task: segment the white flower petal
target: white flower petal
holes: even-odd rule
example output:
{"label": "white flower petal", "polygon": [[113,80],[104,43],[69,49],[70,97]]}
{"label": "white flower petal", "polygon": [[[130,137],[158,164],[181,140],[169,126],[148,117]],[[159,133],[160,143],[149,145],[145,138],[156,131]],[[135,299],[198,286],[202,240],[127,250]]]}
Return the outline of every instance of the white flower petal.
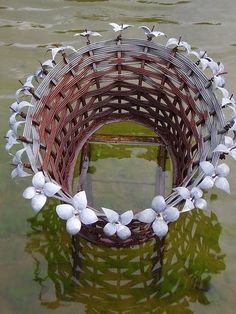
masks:
{"label": "white flower petal", "polygon": [[195,208],[195,207],[192,201],[188,199],[187,199],[183,208],[181,212],[181,213],[190,211]]}
{"label": "white flower petal", "polygon": [[131,236],[131,232],[130,230],[127,226],[123,225],[118,225],[117,228],[117,235],[120,239],[124,240],[130,237]]}
{"label": "white flower petal", "polygon": [[36,191],[35,187],[31,186],[27,188],[26,188],[23,193],[23,197],[26,199],[31,199],[36,195]]}
{"label": "white flower petal", "polygon": [[200,61],[200,65],[202,69],[202,71],[206,71],[205,70],[209,65],[209,61],[207,59],[201,58]]}
{"label": "white flower petal", "polygon": [[177,220],[178,220],[178,219],[180,215],[180,214],[179,210],[175,207],[167,207],[163,213],[163,215],[164,219],[168,222],[173,222]]}
{"label": "white flower petal", "polygon": [[153,210],[154,210],[158,213],[162,212],[166,207],[166,203],[164,197],[162,195],[158,195],[153,198],[151,206]]}
{"label": "white flower petal", "polygon": [[23,170],[23,166],[22,164],[18,164],[16,168],[12,170],[14,171],[11,172],[11,177],[13,178],[17,176],[22,177],[26,177],[32,175],[28,173]]}
{"label": "white flower petal", "polygon": [[190,198],[190,191],[185,187],[179,187],[172,189],[177,192],[183,199],[187,199]]}
{"label": "white flower petal", "polygon": [[168,40],[166,44],[166,47],[173,45],[176,46],[178,45],[179,40],[178,40],[175,38],[172,38],[168,39]]}
{"label": "white flower petal", "polygon": [[218,144],[220,145],[217,145],[215,149],[214,148],[213,152],[219,152],[228,154],[229,152],[229,148],[225,146],[227,145],[222,144]]}
{"label": "white flower petal", "polygon": [[154,221],[157,215],[155,211],[153,209],[149,208],[146,209],[137,214],[137,219],[141,222],[146,223],[150,223]]}
{"label": "white flower petal", "polygon": [[73,200],[73,204],[75,208],[76,209],[80,211],[81,211],[87,207],[87,199],[85,191],[82,191],[78,192],[78,193],[74,195]]}
{"label": "white flower petal", "polygon": [[201,198],[203,194],[203,191],[197,187],[193,187],[191,190],[191,196],[195,198],[196,199]]}
{"label": "white flower petal", "polygon": [[226,107],[224,106],[228,105],[232,103],[231,99],[227,98],[222,98],[222,103],[221,101],[222,107]]}
{"label": "white flower petal", "polygon": [[56,212],[59,217],[64,220],[67,220],[71,218],[72,216],[73,218],[74,212],[74,207],[68,204],[61,204],[56,207]]}
{"label": "white flower petal", "polygon": [[51,182],[47,182],[43,187],[44,194],[49,197],[50,197],[56,194],[61,188],[60,186]]}
{"label": "white flower petal", "polygon": [[221,91],[224,98],[229,98],[230,96],[229,91],[224,88],[219,87],[217,88]]}
{"label": "white flower petal", "polygon": [[230,171],[230,169],[228,165],[224,163],[221,164],[216,167],[216,174],[221,177],[227,177],[229,175]]}
{"label": "white flower petal", "polygon": [[37,194],[32,198],[31,203],[31,205],[33,209],[36,213],[40,211],[42,209],[46,202],[47,198],[45,195],[41,194]]}
{"label": "white flower petal", "polygon": [[134,211],[130,210],[126,212],[122,214],[121,214],[119,219],[122,225],[127,225],[132,221],[134,214],[133,216],[133,212]]}
{"label": "white flower petal", "polygon": [[222,76],[218,75],[220,76],[214,76],[214,80],[216,88],[219,87],[224,87],[225,85],[225,80]]}
{"label": "white flower petal", "polygon": [[206,210],[207,208],[207,201],[204,199],[200,198],[196,200],[195,203],[195,207],[200,209],[202,210]]}
{"label": "white flower petal", "polygon": [[22,155],[26,150],[26,148],[25,148],[18,150],[15,154],[13,158],[13,161],[12,161],[14,165],[19,165],[17,164],[21,163],[21,159]]}
{"label": "white flower petal", "polygon": [[113,210],[106,208],[102,208],[102,209],[105,214],[107,218],[110,223],[114,223],[119,221],[119,214],[117,213]]}
{"label": "white flower petal", "polygon": [[215,185],[217,188],[222,190],[229,194],[230,194],[230,187],[228,182],[226,178],[222,177],[218,177],[217,179],[216,177],[215,184]]}
{"label": "white flower petal", "polygon": [[231,148],[234,144],[234,142],[232,138],[228,136],[225,136],[224,138],[225,146],[229,148]]}
{"label": "white flower petal", "polygon": [[215,168],[212,163],[211,163],[208,161],[202,161],[201,163],[200,161],[200,166],[203,172],[208,176],[212,176],[215,172]]}
{"label": "white flower petal", "polygon": [[80,219],[82,223],[86,225],[91,224],[92,224],[98,221],[98,219],[95,213],[92,209],[86,208],[82,210],[80,214]]}
{"label": "white flower petal", "polygon": [[78,217],[76,216],[73,217],[67,220],[66,225],[66,229],[69,234],[74,235],[78,233],[80,231],[81,227],[81,223]]}
{"label": "white flower petal", "polygon": [[230,150],[229,154],[235,161],[236,159],[236,148],[231,150]]}
{"label": "white flower petal", "polygon": [[37,173],[33,176],[32,181],[33,186],[37,189],[40,189],[40,191],[43,187],[45,183],[45,179],[44,175],[42,171],[41,171]]}
{"label": "white flower petal", "polygon": [[106,224],[103,229],[104,233],[108,236],[111,236],[115,234],[117,230],[116,225],[112,223],[110,223],[110,222]]}
{"label": "white flower petal", "polygon": [[209,189],[213,188],[214,184],[214,179],[213,181],[212,177],[208,176],[206,176],[203,180],[198,186],[199,188],[204,189]]}
{"label": "white flower petal", "polygon": [[155,234],[160,238],[164,237],[167,234],[168,230],[168,226],[166,222],[162,219],[156,219],[152,225],[152,228]]}
{"label": "white flower petal", "polygon": [[12,179],[18,176],[18,172],[17,168],[14,168],[11,173],[11,177]]}

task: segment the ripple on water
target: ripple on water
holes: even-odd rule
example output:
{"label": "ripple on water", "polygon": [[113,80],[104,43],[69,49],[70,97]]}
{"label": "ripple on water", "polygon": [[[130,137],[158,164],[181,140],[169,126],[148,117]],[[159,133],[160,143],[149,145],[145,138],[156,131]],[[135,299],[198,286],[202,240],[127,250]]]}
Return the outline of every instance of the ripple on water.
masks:
{"label": "ripple on water", "polygon": [[54,25],[50,24],[37,24],[30,22],[26,21],[18,22],[20,21],[8,20],[3,20],[3,18],[0,22],[0,28],[16,28],[19,30],[39,29],[48,29],[52,27]]}
{"label": "ripple on water", "polygon": [[90,2],[106,2],[110,0],[63,0],[65,1],[80,2],[85,2],[83,3]]}
{"label": "ripple on water", "polygon": [[173,2],[157,2],[155,1],[141,0],[136,1],[139,3],[146,4],[157,4],[161,6],[173,6],[183,4],[187,4],[191,2],[190,0],[185,0]]}
{"label": "ripple on water", "polygon": [[146,23],[150,23],[167,24],[179,24],[179,22],[174,20],[169,19],[162,17],[148,17],[142,18],[144,17],[139,17],[135,20],[138,22]]}
{"label": "ripple on water", "polygon": [[[74,33],[80,33],[85,31],[84,27],[83,29],[74,29],[60,30],[56,30],[52,32],[58,34]],[[96,29],[97,32],[102,33],[106,32],[108,30],[106,29]]]}
{"label": "ripple on water", "polygon": [[200,22],[196,22],[192,24],[195,25],[204,25],[215,26],[222,25],[222,23],[218,22],[211,22],[204,21]]}
{"label": "ripple on water", "polygon": [[45,8],[31,7],[27,7],[29,6],[25,7],[17,8],[6,6],[0,6],[0,10],[15,11],[13,10],[17,11],[21,11],[38,12],[44,12],[51,11],[54,9],[50,8]]}

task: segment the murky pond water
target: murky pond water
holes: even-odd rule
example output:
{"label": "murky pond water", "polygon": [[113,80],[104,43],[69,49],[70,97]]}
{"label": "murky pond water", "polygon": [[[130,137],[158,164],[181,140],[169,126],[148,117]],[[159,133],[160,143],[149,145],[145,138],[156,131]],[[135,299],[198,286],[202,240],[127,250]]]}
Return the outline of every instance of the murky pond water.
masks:
{"label": "murky pond water", "polygon": [[[39,62],[46,59],[46,47],[59,43],[73,45],[78,48],[86,42],[81,38],[73,37],[73,34],[86,28],[99,31],[105,40],[114,36],[108,23],[112,22],[155,25],[170,37],[180,36],[197,48],[207,50],[212,57],[223,62],[228,73],[226,79],[229,90],[234,91],[236,79],[236,3],[232,0],[157,1],[153,0],[96,1],[30,0],[0,0],[0,50],[1,64],[0,87],[0,144],[1,148],[0,161],[0,212],[1,216],[0,233],[0,313],[75,313],[224,313],[228,314],[235,313],[236,301],[236,180],[235,176],[236,164],[229,160],[231,171],[230,179],[232,195],[227,196],[223,193],[214,190],[207,194],[210,201],[208,213],[197,212],[182,216],[178,223],[173,224],[163,246],[151,242],[129,250],[103,249],[82,241],[73,243],[65,231],[64,223],[58,220],[53,210],[56,204],[52,201],[35,217],[28,203],[21,196],[23,189],[30,184],[30,178],[13,182],[9,179],[10,169],[10,158],[3,150],[5,143],[4,136],[8,128],[9,104],[14,101],[14,92],[20,85],[19,80],[23,80],[39,66]],[[129,206],[136,206],[135,201],[145,205],[155,184],[156,150],[150,147],[124,145],[120,155],[118,145],[112,144],[105,146],[91,146],[92,160],[89,173],[93,188],[92,195],[99,205],[107,201],[107,206],[119,200],[122,208],[126,208],[127,195],[131,195]],[[126,173],[112,173],[113,177],[108,175],[105,167],[115,166],[120,169],[129,168],[133,171],[133,181],[127,185],[131,190],[122,189],[127,181]],[[144,36],[139,29],[127,30],[127,36],[134,37]],[[110,196],[119,190],[116,200],[107,198],[104,192],[108,187]],[[134,187],[138,189],[138,198],[132,191]],[[145,171],[145,175],[141,171],[141,166]],[[148,198],[141,198],[142,193]]]}

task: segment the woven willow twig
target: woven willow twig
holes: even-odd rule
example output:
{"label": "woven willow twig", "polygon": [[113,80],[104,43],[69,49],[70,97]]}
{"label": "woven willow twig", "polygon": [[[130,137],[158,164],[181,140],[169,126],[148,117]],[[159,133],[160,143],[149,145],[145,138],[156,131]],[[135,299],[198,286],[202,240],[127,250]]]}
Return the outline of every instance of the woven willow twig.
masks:
{"label": "woven willow twig", "polygon": [[[179,218],[174,207],[184,200],[186,201],[184,212],[195,207],[206,208],[206,203],[202,198],[202,190],[214,186],[228,190],[226,176],[229,171],[224,163],[222,171],[216,169],[220,154],[219,145],[225,145],[225,132],[234,125],[234,119],[226,124],[222,110],[222,106],[216,96],[216,89],[222,92],[227,104],[234,108],[233,98],[226,95],[221,70],[222,66],[206,56],[193,52],[186,46],[188,57],[179,51],[185,46],[184,42],[177,43],[175,47],[169,48],[173,41],[168,41],[166,46],[154,43],[150,40],[126,39],[119,37],[119,40],[111,40],[87,45],[68,55],[64,53],[61,61],[48,72],[43,68],[43,80],[35,90],[32,86],[23,86],[20,93],[33,95],[26,117],[23,135],[20,140],[24,143],[32,171],[41,173],[33,181],[42,180],[39,191],[34,183],[31,190],[25,193],[25,197],[36,201],[32,193],[32,188],[44,204],[47,196],[54,196],[70,205],[61,205],[57,212],[68,210],[62,218],[67,219],[67,226],[69,231],[69,218],[76,220],[76,228],[80,230],[82,213],[87,208],[89,217],[80,232],[83,236],[93,242],[102,242],[107,245],[123,246],[145,241],[153,236],[153,232],[161,237],[168,229],[166,224]],[[88,209],[86,198],[82,192],[77,198],[84,204],[78,205],[76,200],[72,198],[72,182],[74,169],[78,154],[94,132],[104,125],[119,121],[133,121],[144,125],[156,132],[168,149],[173,161],[175,184],[181,188],[176,190],[165,199],[159,197],[153,201],[152,209],[142,212],[134,217],[132,213],[127,212],[129,217],[125,222],[117,216],[114,221],[110,221],[106,211],[93,208]],[[108,228],[114,228],[118,236],[107,237],[103,229],[108,219]],[[200,67],[207,63],[204,67],[213,70],[210,79],[205,75]],[[228,154],[234,149],[232,145],[224,153]],[[198,56],[195,62],[189,58]],[[49,186],[50,181],[55,185]],[[210,167],[211,173],[206,169]]]}

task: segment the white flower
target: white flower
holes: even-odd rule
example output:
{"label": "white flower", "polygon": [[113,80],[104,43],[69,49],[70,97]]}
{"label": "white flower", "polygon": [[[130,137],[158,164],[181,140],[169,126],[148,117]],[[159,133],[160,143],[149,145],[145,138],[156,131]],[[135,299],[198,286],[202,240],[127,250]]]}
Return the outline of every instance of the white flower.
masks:
{"label": "white flower", "polygon": [[52,60],[55,60],[56,55],[59,53],[64,53],[65,50],[69,50],[67,49],[74,51],[72,52],[76,52],[76,49],[74,47],[70,46],[65,46],[61,47],[51,47],[47,49],[47,52],[50,51],[52,55]]}
{"label": "white flower", "polygon": [[223,88],[225,85],[225,80],[223,76],[219,75],[214,75],[213,80],[215,84],[215,87],[217,88],[221,87],[219,88]]}
{"label": "white flower", "polygon": [[17,141],[17,137],[14,131],[13,130],[9,130],[6,135],[5,137],[7,140],[7,144],[5,145],[5,149],[8,153],[9,151],[13,146],[13,145],[18,144],[20,143]]}
{"label": "white flower", "polygon": [[16,118],[19,114],[20,113],[16,112],[12,114],[9,119],[9,126],[11,130],[13,130],[14,133],[17,134],[18,127],[22,124],[26,123],[24,122],[26,121],[20,121],[16,120]]}
{"label": "white flower", "polygon": [[155,234],[161,238],[167,234],[168,230],[168,223],[176,221],[179,217],[180,213],[178,209],[176,207],[168,206],[165,201],[164,197],[161,195],[157,195],[152,201],[152,208],[148,208],[144,210],[137,214],[136,214],[135,218],[144,223],[148,223],[148,224],[152,223],[152,228]]}
{"label": "white flower", "polygon": [[103,36],[101,34],[97,32],[89,31],[86,30],[85,32],[77,33],[73,35],[76,36],[89,37],[92,36]]}
{"label": "white flower", "polygon": [[11,177],[14,178],[17,176],[22,177],[30,176],[30,174],[24,171],[24,166],[21,159],[22,155],[26,150],[26,148],[24,148],[17,151],[13,158],[13,162],[12,163],[15,167],[11,173]]}
{"label": "white flower", "polygon": [[125,30],[131,27],[133,27],[133,25],[124,24],[120,24],[120,25],[116,23],[109,23],[109,25],[111,25],[113,29],[113,31],[114,31],[116,32]]}
{"label": "white flower", "polygon": [[225,163],[215,166],[211,163],[208,161],[202,161],[204,162],[200,162],[200,166],[205,175],[206,175],[199,185],[199,188],[205,189],[209,189],[213,188],[214,184],[218,189],[220,189],[226,192],[226,193],[230,193],[230,187],[228,182],[226,178],[230,172],[230,168]]}
{"label": "white flower", "polygon": [[95,223],[98,219],[96,215],[92,209],[88,208],[87,207],[87,199],[85,191],[81,191],[74,195],[74,196],[72,200],[72,205],[68,204],[64,204],[56,206],[56,211],[59,217],[64,220],[67,220],[66,225],[67,232],[73,235],[77,234],[80,231],[81,227],[81,222],[86,225]]}
{"label": "white flower", "polygon": [[214,150],[212,151],[215,152],[226,154],[230,156],[235,160],[236,160],[236,147],[234,142],[232,138],[228,136],[225,136],[224,141],[225,139],[225,143],[223,144],[218,144]]}
{"label": "white flower", "polygon": [[108,222],[104,227],[103,230],[106,235],[111,236],[115,234],[121,239],[124,240],[130,237],[131,233],[130,229],[126,226],[132,221],[133,217],[133,213],[132,210],[126,212],[120,215],[116,212],[113,210],[106,208],[102,208],[103,212],[104,212]]}
{"label": "white flower", "polygon": [[149,27],[145,26],[140,26],[139,28],[143,30],[148,39],[150,40],[154,37],[165,36],[165,34],[163,32],[151,30]]}
{"label": "white flower", "polygon": [[214,76],[217,76],[223,73],[224,71],[224,65],[220,62],[216,62],[212,60],[209,63],[209,68],[211,69]]}
{"label": "white flower", "polygon": [[175,191],[185,200],[185,204],[181,212],[186,212],[191,210],[197,207],[198,208],[204,210],[207,208],[207,202],[202,198],[203,194],[203,191],[198,187],[193,187],[190,191],[188,188],[184,187],[179,187],[172,189]]}
{"label": "white flower", "polygon": [[222,87],[217,87],[222,93],[223,97],[222,98],[222,104],[221,102],[222,107],[231,107],[234,111],[235,107],[235,101],[231,94],[224,88]]}
{"label": "white flower", "polygon": [[25,189],[23,193],[23,197],[27,199],[31,199],[31,205],[33,209],[35,212],[39,212],[45,204],[48,196],[49,197],[50,197],[56,194],[61,188],[60,186],[51,182],[46,183],[45,178],[43,174],[44,173],[40,171],[33,176],[32,181],[33,186],[31,186]]}
{"label": "white flower", "polygon": [[183,48],[188,52],[186,53],[190,53],[191,51],[191,47],[187,42],[179,40],[180,39],[173,38],[171,38],[167,41],[166,46],[166,47],[173,46]]}
{"label": "white flower", "polygon": [[21,112],[23,108],[28,107],[32,107],[34,106],[30,103],[26,101],[17,102],[17,101],[13,103],[12,103],[10,107],[11,111],[15,113],[19,113]]}

